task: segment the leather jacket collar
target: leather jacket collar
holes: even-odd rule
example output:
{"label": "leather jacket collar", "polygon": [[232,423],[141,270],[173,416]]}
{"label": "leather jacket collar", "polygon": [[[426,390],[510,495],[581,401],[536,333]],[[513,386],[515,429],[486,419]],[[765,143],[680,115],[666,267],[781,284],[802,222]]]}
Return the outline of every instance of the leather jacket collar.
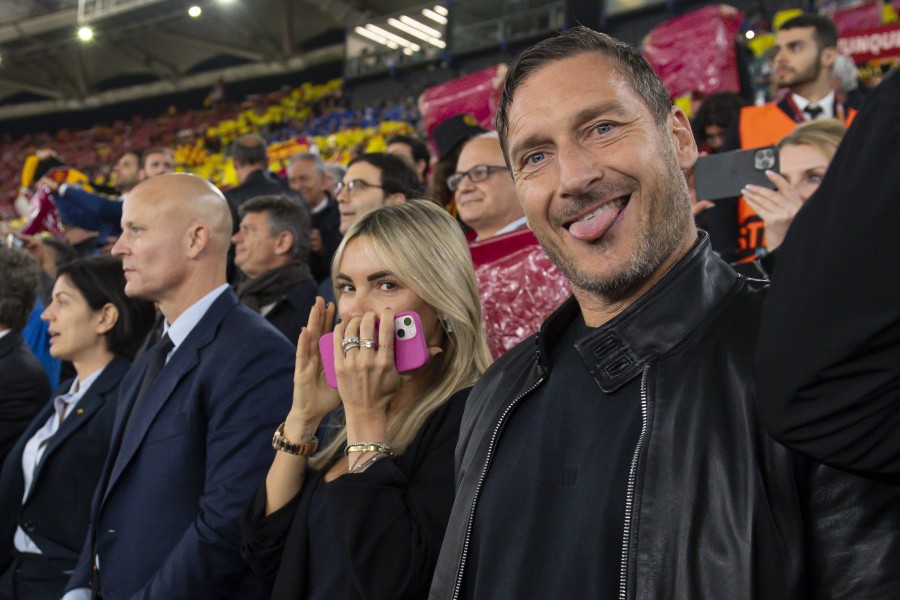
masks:
{"label": "leather jacket collar", "polygon": [[[715,306],[736,289],[739,275],[718,259],[711,250],[708,234],[700,231],[698,241],[661,281],[619,315],[576,343],[576,347],[599,386],[606,393],[612,393],[640,374],[651,360],[667,352],[684,339],[714,312]],[[550,350],[547,341],[560,339],[562,332],[581,310],[573,295],[548,318],[537,337],[537,361],[543,372],[550,363]]]}

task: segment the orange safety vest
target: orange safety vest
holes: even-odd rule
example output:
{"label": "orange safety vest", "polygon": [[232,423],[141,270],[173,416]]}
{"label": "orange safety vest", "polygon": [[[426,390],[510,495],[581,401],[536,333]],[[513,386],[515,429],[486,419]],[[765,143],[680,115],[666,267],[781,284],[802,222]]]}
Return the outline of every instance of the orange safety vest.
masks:
{"label": "orange safety vest", "polygon": [[[748,149],[774,145],[793,131],[798,123],[782,110],[777,103],[768,103],[763,105],[744,107],[740,114],[740,140],[742,149]],[[738,235],[737,262],[751,262],[756,258],[760,249],[765,248],[764,226],[762,220],[741,196],[737,205]],[[848,109],[844,123],[849,127],[856,115],[856,110]]]}

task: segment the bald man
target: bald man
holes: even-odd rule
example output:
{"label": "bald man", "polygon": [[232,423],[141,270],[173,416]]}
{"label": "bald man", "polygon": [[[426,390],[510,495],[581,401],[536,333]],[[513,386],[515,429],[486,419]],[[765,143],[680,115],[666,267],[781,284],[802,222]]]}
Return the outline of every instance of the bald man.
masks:
{"label": "bald man", "polygon": [[226,282],[226,257],[232,229],[230,209],[223,195],[205,180],[188,174],[168,174],[149,179],[136,186],[123,203],[122,234],[112,251],[123,260],[127,295],[157,302],[166,321],[166,334],[135,363],[122,382],[110,451],[92,506],[92,525],[65,598],[115,598],[267,598],[264,583],[253,578],[240,558],[239,514],[271,462],[270,436],[290,406],[294,347],[259,315],[242,306]]}

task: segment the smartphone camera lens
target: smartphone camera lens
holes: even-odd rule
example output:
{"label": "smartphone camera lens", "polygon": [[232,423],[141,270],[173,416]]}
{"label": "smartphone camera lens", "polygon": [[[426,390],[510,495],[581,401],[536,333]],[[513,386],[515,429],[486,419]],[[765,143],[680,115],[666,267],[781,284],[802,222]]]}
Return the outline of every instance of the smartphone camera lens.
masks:
{"label": "smartphone camera lens", "polygon": [[407,316],[408,317],[404,317],[403,322],[404,325],[407,326],[411,326],[413,323],[413,321],[411,317]]}
{"label": "smartphone camera lens", "polygon": [[403,339],[406,335],[406,331],[402,329],[399,329],[396,334],[398,338]]}

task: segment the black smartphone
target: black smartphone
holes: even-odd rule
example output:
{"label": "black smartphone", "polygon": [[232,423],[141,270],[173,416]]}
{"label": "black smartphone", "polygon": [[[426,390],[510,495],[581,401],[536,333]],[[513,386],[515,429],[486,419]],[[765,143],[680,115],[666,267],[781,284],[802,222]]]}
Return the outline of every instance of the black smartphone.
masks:
{"label": "black smartphone", "polygon": [[748,184],[760,185],[772,189],[776,188],[765,175],[766,170],[779,171],[779,154],[776,145],[754,149],[725,152],[699,158],[695,165],[695,191],[698,200],[714,200],[726,198],[736,198],[740,196],[742,188]]}

